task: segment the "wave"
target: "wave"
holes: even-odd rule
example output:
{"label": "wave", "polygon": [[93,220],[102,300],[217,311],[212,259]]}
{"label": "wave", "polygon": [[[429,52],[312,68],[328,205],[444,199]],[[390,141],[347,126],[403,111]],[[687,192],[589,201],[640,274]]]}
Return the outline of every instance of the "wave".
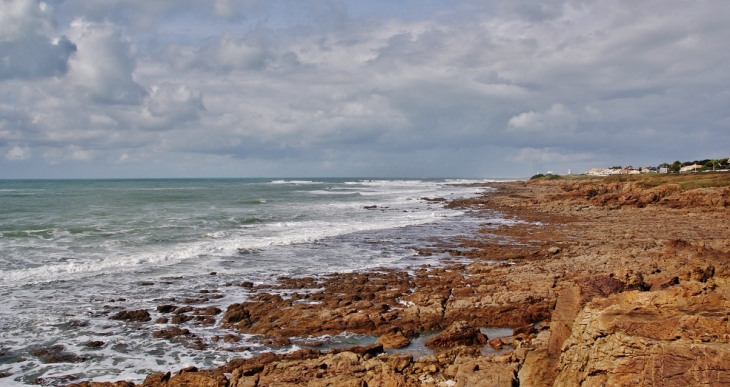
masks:
{"label": "wave", "polygon": [[330,190],[329,190],[316,190],[312,191],[305,191],[306,193],[314,195],[344,195],[361,196],[362,194],[361,192],[355,191]]}
{"label": "wave", "polygon": [[270,182],[270,184],[291,184],[295,185],[310,184],[324,184],[324,182],[313,181],[309,180],[275,180]]}
{"label": "wave", "polygon": [[[181,243],[174,246],[157,246],[158,251],[150,251],[133,254],[113,256],[93,261],[74,261],[24,269],[0,271],[0,285],[16,286],[23,284],[41,283],[79,279],[94,276],[124,272],[144,270],[156,267],[173,265],[186,260],[207,256],[235,256],[242,250],[260,250],[278,246],[313,243],[328,238],[359,232],[389,229],[434,222],[447,215],[423,212],[418,214],[410,213],[406,216],[394,217],[390,219],[376,217],[366,221],[342,221],[338,223],[323,221],[280,222],[257,228],[253,234],[236,231],[220,231],[205,234],[207,238],[196,242]],[[450,216],[461,214],[456,211],[449,211]]]}

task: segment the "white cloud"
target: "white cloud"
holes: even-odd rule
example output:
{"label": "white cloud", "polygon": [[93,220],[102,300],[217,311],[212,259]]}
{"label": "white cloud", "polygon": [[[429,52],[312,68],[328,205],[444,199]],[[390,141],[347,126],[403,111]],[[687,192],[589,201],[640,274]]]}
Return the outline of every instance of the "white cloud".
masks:
{"label": "white cloud", "polygon": [[51,29],[51,13],[49,7],[46,3],[39,3],[34,0],[5,0],[0,3],[0,42],[12,41],[21,39],[27,35],[41,33],[48,33]]}
{"label": "white cloud", "polygon": [[603,120],[603,115],[601,111],[589,105],[590,106],[585,106],[583,110],[581,119],[585,121],[599,121]]}
{"label": "white cloud", "polygon": [[134,104],[139,103],[146,93],[143,87],[136,83],[133,77],[136,63],[131,42],[123,36],[117,28],[109,22],[98,23],[77,19],[72,22],[69,35],[77,45],[78,51],[70,62],[71,69],[69,75],[78,91],[92,102],[115,104]]}
{"label": "white cloud", "polygon": [[5,160],[28,160],[31,156],[30,150],[26,147],[14,146],[8,150],[5,154]]}
{"label": "white cloud", "polygon": [[84,149],[76,145],[71,145],[61,148],[53,148],[45,151],[42,156],[45,160],[51,164],[58,164],[65,161],[69,161],[84,162],[96,159],[97,152],[88,149]]}
{"label": "white cloud", "polygon": [[[633,164],[654,164],[667,159],[709,157],[730,147],[727,106],[730,74],[727,70],[730,10],[721,0],[708,0],[694,4],[679,0],[617,1],[546,0],[538,4],[525,0],[485,2],[431,2],[413,10],[404,3],[305,2],[290,0],[208,1],[76,0],[52,1],[53,7],[29,0],[0,2],[0,132],[0,146],[6,152],[17,144],[55,164],[75,161],[75,168],[110,165],[124,169],[145,154],[145,160],[197,160],[200,175],[220,161],[235,171],[253,159],[269,171],[289,171],[295,163],[302,173],[317,173],[323,165],[334,165],[339,174],[363,170],[369,159],[386,173],[389,164],[405,162],[402,172],[420,176],[447,165],[454,174],[471,167],[459,162],[465,154],[491,155],[496,148],[515,153],[510,160],[522,163],[588,163],[599,155],[604,161],[641,155]],[[516,164],[498,165],[506,156],[485,156],[501,175],[515,175],[524,168]],[[410,166],[405,153],[421,159]],[[356,19],[343,5],[358,9]]]}
{"label": "white cloud", "polygon": [[547,110],[540,112],[535,112],[531,111],[514,116],[508,122],[509,129],[527,131],[540,131],[544,130],[553,131],[568,131],[574,129],[577,123],[577,118],[568,108],[561,104],[554,104]]}
{"label": "white cloud", "polygon": [[162,83],[151,88],[150,94],[146,99],[143,108],[136,120],[141,128],[146,129],[164,130],[183,124],[189,121],[195,121],[199,119],[201,113],[206,110],[203,101],[203,94],[198,90],[194,90],[185,85],[180,85],[169,83]]}

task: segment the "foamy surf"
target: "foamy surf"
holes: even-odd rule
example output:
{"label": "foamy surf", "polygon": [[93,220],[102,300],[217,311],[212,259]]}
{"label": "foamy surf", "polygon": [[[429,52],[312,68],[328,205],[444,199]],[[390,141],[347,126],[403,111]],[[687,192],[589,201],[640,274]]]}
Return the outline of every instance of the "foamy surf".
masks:
{"label": "foamy surf", "polygon": [[[0,204],[9,217],[0,230],[0,296],[6,301],[0,305],[0,371],[13,374],[2,382],[25,386],[38,378],[52,381],[67,375],[99,381],[128,380],[141,381],[147,373],[185,366],[214,367],[236,357],[251,356],[268,349],[242,335],[240,345],[213,341],[220,328],[183,325],[209,345],[206,349],[193,349],[180,342],[154,339],[151,332],[167,324],[136,325],[109,320],[109,313],[118,310],[147,309],[157,319],[156,306],[171,298],[196,298],[200,289],[217,289],[226,297],[206,303],[225,309],[229,304],[246,300],[247,291],[232,285],[247,281],[272,284],[279,276],[321,275],[335,271],[358,271],[377,267],[411,265],[420,239],[438,235],[450,236],[476,226],[459,212],[445,209],[441,204],[424,201],[422,197],[453,199],[477,194],[481,188],[449,186],[457,181],[435,180],[253,179],[247,180],[40,181],[0,182]],[[64,350],[84,358],[84,362],[47,364],[31,353],[35,347],[61,345]],[[93,349],[85,344],[94,340],[105,343]],[[33,191],[33,195],[12,196],[15,191]]]}

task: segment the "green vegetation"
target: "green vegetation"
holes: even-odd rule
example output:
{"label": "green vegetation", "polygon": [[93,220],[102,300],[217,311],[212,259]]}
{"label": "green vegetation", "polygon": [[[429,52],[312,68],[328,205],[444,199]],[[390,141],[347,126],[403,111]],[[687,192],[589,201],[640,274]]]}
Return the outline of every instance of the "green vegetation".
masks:
{"label": "green vegetation", "polygon": [[701,188],[723,187],[730,186],[730,173],[715,173],[709,172],[698,174],[652,174],[630,175],[615,175],[599,178],[606,182],[637,182],[637,185],[644,188],[650,188],[668,184],[677,184],[681,189],[686,190]]}
{"label": "green vegetation", "polygon": [[531,177],[530,180],[554,180],[571,181],[590,180],[597,179],[601,179],[602,177],[581,174],[563,175],[554,175],[536,174]]}
{"label": "green vegetation", "polygon": [[698,171],[714,171],[724,169],[729,169],[730,165],[728,161],[728,157],[723,159],[709,159],[689,161],[682,162],[678,160],[673,162],[672,164],[664,163],[660,164],[657,168],[667,168],[669,172],[678,173],[682,167],[693,165],[702,165],[702,168],[695,170]]}
{"label": "green vegetation", "polygon": [[651,188],[663,185],[672,184],[676,184],[683,190],[688,190],[702,188],[730,187],[730,173],[720,172],[707,172],[706,173],[656,174],[611,175],[607,176],[571,175],[548,175],[538,174],[531,177],[530,180],[552,180],[573,181],[587,181],[592,180],[604,183],[615,183],[636,182],[637,186],[644,188]]}
{"label": "green vegetation", "polygon": [[561,175],[547,174],[548,175],[542,174],[536,174],[531,177],[530,180],[536,180],[540,179],[545,180],[556,180],[564,178],[565,177],[559,176]]}

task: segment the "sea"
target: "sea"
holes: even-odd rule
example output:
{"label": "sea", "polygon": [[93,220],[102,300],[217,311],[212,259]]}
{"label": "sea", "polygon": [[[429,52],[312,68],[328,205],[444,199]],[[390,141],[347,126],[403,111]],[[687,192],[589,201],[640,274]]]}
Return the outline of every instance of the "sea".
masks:
{"label": "sea", "polygon": [[[235,343],[214,340],[227,332],[219,328],[220,313],[215,325],[182,324],[205,343],[203,350],[175,340],[153,338],[153,331],[174,326],[154,322],[160,315],[155,308],[173,299],[198,298],[207,291],[222,295],[205,303],[223,309],[233,303],[247,300],[251,290],[237,285],[248,281],[258,285],[275,284],[279,277],[313,276],[396,267],[406,270],[425,264],[439,264],[440,256],[422,257],[416,251],[451,238],[472,234],[484,223],[510,222],[494,214],[491,220],[446,207],[434,198],[454,199],[479,195],[487,189],[464,183],[480,183],[486,180],[432,179],[403,180],[385,179],[146,179],[142,180],[0,180],[0,377],[0,385],[58,385],[81,380],[108,381],[125,380],[141,382],[148,373],[172,371],[188,366],[207,368],[219,366],[234,358],[255,356],[259,352],[298,350],[297,344],[269,348],[254,337],[239,335],[243,341]],[[147,309],[153,321],[141,324],[108,319],[114,311]],[[357,343],[368,339],[345,333],[336,337],[317,338],[333,345]],[[42,356],[50,350],[69,356],[57,363]]]}

